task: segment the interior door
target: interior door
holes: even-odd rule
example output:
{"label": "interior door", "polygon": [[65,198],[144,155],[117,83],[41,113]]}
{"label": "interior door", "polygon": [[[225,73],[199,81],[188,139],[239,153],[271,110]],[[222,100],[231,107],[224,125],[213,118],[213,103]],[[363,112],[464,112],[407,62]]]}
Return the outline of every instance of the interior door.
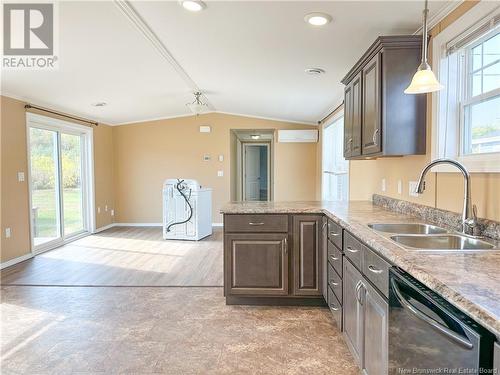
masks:
{"label": "interior door", "polygon": [[260,150],[259,146],[253,145],[245,145],[245,200],[251,201],[255,201],[260,200],[260,182],[261,178],[260,171]]}

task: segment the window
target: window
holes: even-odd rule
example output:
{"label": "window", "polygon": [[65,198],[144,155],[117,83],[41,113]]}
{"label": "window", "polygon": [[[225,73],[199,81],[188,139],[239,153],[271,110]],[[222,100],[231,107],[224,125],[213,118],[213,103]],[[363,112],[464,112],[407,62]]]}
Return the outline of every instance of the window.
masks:
{"label": "window", "polygon": [[463,126],[461,143],[463,155],[500,152],[500,32],[499,28],[486,34],[468,47],[464,48],[463,55],[466,66],[466,72],[467,86],[465,98],[462,102]]}
{"label": "window", "polygon": [[322,177],[322,200],[344,201],[348,200],[349,178],[348,173],[349,163],[343,158],[343,141],[344,119],[342,114],[330,124],[326,126],[323,130],[322,165],[323,170]]}
{"label": "window", "polygon": [[[433,56],[442,57],[433,64],[441,82],[446,88],[433,95],[432,142],[432,159],[446,157],[460,161],[472,172],[500,172],[500,7],[495,2],[480,2],[460,18],[437,35],[433,42]],[[445,172],[449,169],[444,167],[438,169]]]}

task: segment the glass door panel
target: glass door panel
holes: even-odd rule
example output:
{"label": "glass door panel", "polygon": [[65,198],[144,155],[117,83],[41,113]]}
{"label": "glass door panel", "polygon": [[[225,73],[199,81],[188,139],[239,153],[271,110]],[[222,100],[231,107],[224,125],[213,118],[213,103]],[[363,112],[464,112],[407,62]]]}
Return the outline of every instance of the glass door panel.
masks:
{"label": "glass door panel", "polygon": [[30,128],[30,141],[31,189],[32,211],[31,216],[32,220],[33,242],[35,247],[61,238],[59,186],[58,159],[58,136],[56,131],[34,128]]}
{"label": "glass door panel", "polygon": [[84,229],[82,180],[82,143],[82,137],[79,135],[61,133],[60,143],[61,143],[62,183],[64,236],[75,234],[83,231]]}

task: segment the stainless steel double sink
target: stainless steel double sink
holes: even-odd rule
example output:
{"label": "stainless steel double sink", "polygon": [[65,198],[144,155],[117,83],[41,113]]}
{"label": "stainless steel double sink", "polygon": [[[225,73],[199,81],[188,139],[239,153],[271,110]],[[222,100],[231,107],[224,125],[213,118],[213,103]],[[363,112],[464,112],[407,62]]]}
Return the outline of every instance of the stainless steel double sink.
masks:
{"label": "stainless steel double sink", "polygon": [[391,239],[407,248],[420,251],[448,251],[453,252],[489,250],[500,251],[500,247],[494,241],[470,236],[455,232],[451,232],[445,229],[433,225],[418,223],[376,223],[367,225],[374,230],[383,233]]}

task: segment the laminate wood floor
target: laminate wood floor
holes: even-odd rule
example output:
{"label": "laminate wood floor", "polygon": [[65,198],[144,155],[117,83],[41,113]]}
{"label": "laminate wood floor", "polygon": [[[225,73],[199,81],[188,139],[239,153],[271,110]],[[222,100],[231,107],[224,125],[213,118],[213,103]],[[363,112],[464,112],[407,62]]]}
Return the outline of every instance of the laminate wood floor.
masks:
{"label": "laminate wood floor", "polygon": [[223,261],[222,228],[215,228],[212,235],[200,241],[181,241],[163,240],[161,227],[116,227],[94,235],[88,236],[56,249],[39,255],[29,260],[3,270],[1,274],[1,285],[21,285],[90,286],[223,286]]}

